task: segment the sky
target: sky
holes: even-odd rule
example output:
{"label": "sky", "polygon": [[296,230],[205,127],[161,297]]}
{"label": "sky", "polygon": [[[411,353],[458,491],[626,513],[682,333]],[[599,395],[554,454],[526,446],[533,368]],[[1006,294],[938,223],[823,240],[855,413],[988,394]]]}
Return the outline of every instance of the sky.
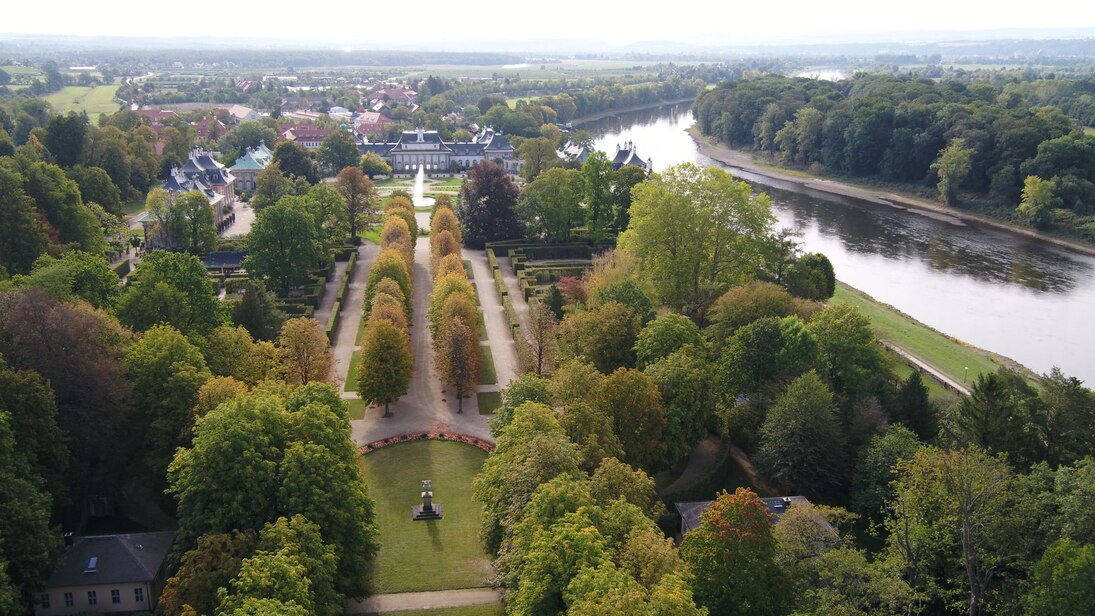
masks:
{"label": "sky", "polygon": [[948,33],[965,34],[974,30],[1070,28],[1089,29],[1086,36],[1095,36],[1095,11],[1086,0],[1041,0],[1034,5],[1027,0],[995,0],[991,2],[964,0],[915,0],[905,3],[852,0],[784,0],[753,2],[726,0],[691,0],[680,2],[579,0],[462,2],[427,0],[408,2],[315,2],[276,0],[256,0],[249,2],[167,3],[144,0],[52,0],[47,3],[15,0],[5,7],[0,32],[20,34],[52,34],[92,36],[185,37],[242,37],[271,44],[313,42],[328,46],[371,48],[430,49],[430,43],[504,43],[519,51],[522,40],[593,40],[615,46],[647,41],[673,41],[733,45],[776,43],[914,41],[948,40]]}

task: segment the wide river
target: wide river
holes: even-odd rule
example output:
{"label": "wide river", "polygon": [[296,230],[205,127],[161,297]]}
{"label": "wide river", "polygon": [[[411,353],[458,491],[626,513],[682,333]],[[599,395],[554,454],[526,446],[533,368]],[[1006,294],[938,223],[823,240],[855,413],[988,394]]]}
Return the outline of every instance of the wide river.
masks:
{"label": "wide river", "polygon": [[949,335],[1012,358],[1042,374],[1055,366],[1085,381],[1090,388],[1095,383],[1095,257],[994,228],[951,220],[947,217],[846,198],[755,175],[723,165],[700,153],[686,130],[694,123],[688,104],[626,113],[581,125],[596,136],[596,147],[613,155],[617,144],[633,140],[642,158],[651,158],[656,171],[681,162],[722,166],[770,195],[781,225],[799,231],[805,250],[827,254],[839,279]]}

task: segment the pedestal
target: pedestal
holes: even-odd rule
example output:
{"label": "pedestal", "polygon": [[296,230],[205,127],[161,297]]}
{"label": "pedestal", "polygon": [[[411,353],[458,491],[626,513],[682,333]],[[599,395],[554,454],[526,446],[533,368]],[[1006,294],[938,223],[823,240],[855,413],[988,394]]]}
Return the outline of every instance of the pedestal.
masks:
{"label": "pedestal", "polygon": [[443,518],[443,508],[441,504],[435,503],[431,505],[431,510],[425,510],[424,505],[418,505],[412,506],[412,521],[427,520],[435,520]]}

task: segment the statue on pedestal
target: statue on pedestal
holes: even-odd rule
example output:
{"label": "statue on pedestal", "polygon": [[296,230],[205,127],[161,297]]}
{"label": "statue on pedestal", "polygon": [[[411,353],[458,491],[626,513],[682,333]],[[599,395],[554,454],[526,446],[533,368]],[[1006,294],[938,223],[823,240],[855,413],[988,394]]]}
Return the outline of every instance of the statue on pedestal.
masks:
{"label": "statue on pedestal", "polygon": [[427,520],[440,519],[444,516],[441,504],[434,504],[432,500],[432,484],[431,480],[422,480],[421,492],[422,504],[412,506],[412,520]]}

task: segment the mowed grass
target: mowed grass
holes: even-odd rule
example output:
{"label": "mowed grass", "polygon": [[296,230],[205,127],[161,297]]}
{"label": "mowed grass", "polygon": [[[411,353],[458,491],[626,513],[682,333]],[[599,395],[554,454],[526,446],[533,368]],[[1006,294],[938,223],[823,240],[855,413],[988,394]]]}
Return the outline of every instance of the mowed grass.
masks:
{"label": "mowed grass", "polygon": [[[381,548],[374,566],[373,576],[378,593],[429,591],[486,586],[492,569],[477,536],[483,506],[471,498],[472,482],[487,456],[486,452],[462,443],[422,440],[385,447],[362,457],[361,465],[370,495],[375,501]],[[432,521],[411,521],[411,506],[421,503],[420,488],[423,479],[431,479],[435,502],[443,505],[444,519]]]}
{"label": "mowed grass", "polygon": [[367,404],[362,399],[346,399],[345,403],[347,407],[350,420],[359,420],[363,419]]}
{"label": "mowed grass", "polygon": [[94,122],[100,115],[113,113],[119,110],[120,106],[114,99],[119,85],[103,85],[101,86],[68,86],[57,92],[52,93],[44,97],[58,114],[64,114],[70,111],[85,111]]}
{"label": "mowed grass", "polygon": [[477,398],[479,414],[484,415],[490,415],[494,414],[496,410],[502,406],[502,397],[501,392],[477,392]]}
{"label": "mowed grass", "polygon": [[479,385],[492,385],[497,383],[497,376],[492,353],[489,345],[480,346],[480,372]]}
{"label": "mowed grass", "polygon": [[1095,136],[1095,127],[1084,126],[1083,129],[1086,135],[1093,136]]}
{"label": "mowed grass", "polygon": [[[880,340],[894,344],[960,383],[964,381],[973,382],[979,374],[995,372],[1004,363],[995,359],[988,353],[945,335],[925,325],[889,306],[879,303],[869,296],[839,283],[832,302],[853,305],[870,318],[874,331]],[[968,366],[968,378],[965,372]]]}
{"label": "mowed grass", "polygon": [[[344,391],[349,392],[358,392],[358,380],[357,376],[358,372],[358,366],[360,362],[360,351],[354,351],[351,357],[344,387]],[[363,327],[358,331],[363,331]]]}

